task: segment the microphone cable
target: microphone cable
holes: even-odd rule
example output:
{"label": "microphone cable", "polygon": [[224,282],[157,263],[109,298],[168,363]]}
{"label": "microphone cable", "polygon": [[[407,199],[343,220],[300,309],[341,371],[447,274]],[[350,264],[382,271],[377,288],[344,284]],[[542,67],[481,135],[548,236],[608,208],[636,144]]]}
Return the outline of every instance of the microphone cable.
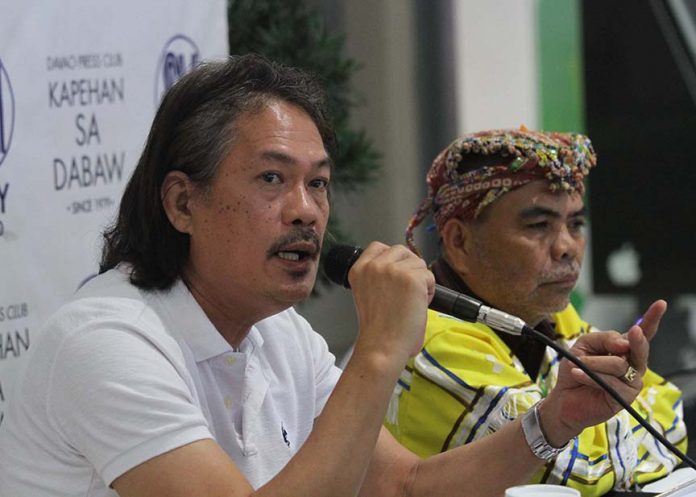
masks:
{"label": "microphone cable", "polygon": [[537,340],[556,351],[561,356],[567,359],[574,364],[584,372],[596,383],[601,387],[623,408],[647,431],[665,447],[684,462],[692,468],[696,470],[696,462],[677,448],[660,433],[646,420],[608,384],[603,379],[584,364],[578,357],[566,350],[544,334],[524,324],[522,333],[533,337]]}

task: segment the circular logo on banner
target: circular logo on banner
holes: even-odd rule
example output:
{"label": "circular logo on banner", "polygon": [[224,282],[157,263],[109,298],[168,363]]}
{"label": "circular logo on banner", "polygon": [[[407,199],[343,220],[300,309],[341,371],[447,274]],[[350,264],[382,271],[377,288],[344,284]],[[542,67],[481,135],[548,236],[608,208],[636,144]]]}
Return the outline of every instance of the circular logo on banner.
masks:
{"label": "circular logo on banner", "polygon": [[172,37],[167,42],[160,57],[157,69],[155,85],[155,103],[158,105],[163,95],[171,86],[200,62],[200,52],[196,44],[189,37],[180,34]]}
{"label": "circular logo on banner", "polygon": [[14,103],[14,97],[9,77],[0,58],[0,164],[1,166],[9,150],[13,133],[15,112]]}

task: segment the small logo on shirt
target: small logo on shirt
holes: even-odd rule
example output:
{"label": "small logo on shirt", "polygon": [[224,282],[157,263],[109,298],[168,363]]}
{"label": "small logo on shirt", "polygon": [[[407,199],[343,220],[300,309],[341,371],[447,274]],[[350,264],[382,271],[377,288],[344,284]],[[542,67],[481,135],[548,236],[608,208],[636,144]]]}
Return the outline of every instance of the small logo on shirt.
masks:
{"label": "small logo on shirt", "polygon": [[288,434],[285,428],[284,427],[283,423],[281,423],[281,430],[283,439],[285,443],[288,447],[291,447],[291,444],[288,438]]}

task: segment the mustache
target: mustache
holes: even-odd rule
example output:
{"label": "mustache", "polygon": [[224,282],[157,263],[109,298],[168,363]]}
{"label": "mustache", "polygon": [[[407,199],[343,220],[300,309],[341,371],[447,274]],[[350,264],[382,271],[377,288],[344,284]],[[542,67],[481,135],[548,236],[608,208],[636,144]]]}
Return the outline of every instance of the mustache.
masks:
{"label": "mustache", "polygon": [[273,257],[278,252],[289,245],[299,242],[309,242],[313,244],[315,254],[319,254],[321,247],[321,240],[318,234],[312,228],[299,228],[276,240],[267,252],[267,257]]}
{"label": "mustache", "polygon": [[542,275],[542,281],[545,283],[552,282],[565,279],[569,277],[577,277],[579,273],[580,269],[580,263],[577,261],[573,261],[554,269]]}

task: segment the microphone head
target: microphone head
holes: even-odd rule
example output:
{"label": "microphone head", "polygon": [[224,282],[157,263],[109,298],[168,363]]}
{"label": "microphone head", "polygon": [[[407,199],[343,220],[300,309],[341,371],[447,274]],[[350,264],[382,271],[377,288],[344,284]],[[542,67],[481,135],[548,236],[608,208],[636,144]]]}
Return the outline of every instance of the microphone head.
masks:
{"label": "microphone head", "polygon": [[327,277],[333,282],[347,288],[351,288],[348,279],[348,274],[353,264],[359,257],[362,252],[362,248],[350,245],[334,245],[328,252],[324,261],[324,271]]}

